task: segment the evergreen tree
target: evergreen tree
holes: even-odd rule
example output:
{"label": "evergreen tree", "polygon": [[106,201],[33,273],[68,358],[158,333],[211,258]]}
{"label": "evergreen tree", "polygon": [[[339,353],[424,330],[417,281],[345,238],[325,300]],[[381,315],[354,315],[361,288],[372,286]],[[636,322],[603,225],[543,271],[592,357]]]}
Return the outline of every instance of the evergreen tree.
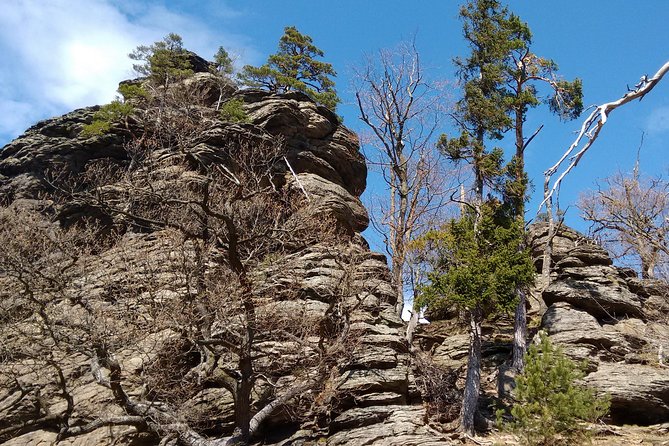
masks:
{"label": "evergreen tree", "polygon": [[234,69],[232,60],[229,54],[225,48],[221,46],[218,50],[214,57],[214,64],[217,72],[225,76],[229,76],[233,73]]}
{"label": "evergreen tree", "polygon": [[143,45],[138,46],[133,52],[129,54],[130,58],[139,62],[133,65],[133,69],[141,75],[148,77],[150,81],[157,85],[166,85],[172,82],[185,78],[193,73],[191,64],[189,58],[189,52],[183,48],[183,40],[178,34],[170,33],[162,41],[158,41],[149,46]]}
{"label": "evergreen tree", "polygon": [[[542,103],[537,86],[543,84],[549,86],[550,94],[545,99],[552,111],[564,119],[576,118],[582,111],[582,88],[580,80],[569,82],[556,78],[557,65],[551,60],[538,57],[530,51],[532,34],[527,24],[495,0],[472,0],[461,9],[464,36],[471,49],[469,58],[455,60],[464,88],[464,98],[458,103],[459,121],[462,133],[458,139],[442,138],[441,146],[453,160],[467,160],[472,164],[475,182],[474,206],[479,207],[483,200],[483,189],[486,183],[501,193],[505,204],[520,222],[524,222],[524,205],[526,200],[528,183],[524,162],[524,152],[531,139],[525,139],[524,128],[527,110]],[[526,342],[526,305],[525,290],[519,289],[515,320],[513,367],[522,371]],[[512,128],[515,132],[515,154],[509,163],[502,168],[502,149],[486,150],[485,144],[491,140],[498,140]]]}
{"label": "evergreen tree", "polygon": [[470,331],[470,345],[465,388],[461,417],[462,429],[472,435],[474,426],[474,415],[477,409],[480,383],[481,351],[481,324],[488,316],[510,311],[515,306],[516,300],[515,292],[518,287],[527,286],[534,279],[534,267],[528,252],[517,248],[523,233],[523,225],[510,215],[499,202],[492,200],[480,206],[479,215],[472,211],[467,213],[459,219],[452,220],[441,229],[430,232],[419,241],[431,247],[430,257],[435,260],[428,278],[429,284],[422,288],[416,302],[417,307],[431,307],[455,306],[459,313],[467,315]]}
{"label": "evergreen tree", "polygon": [[337,75],[331,64],[317,60],[316,57],[323,57],[324,53],[312,43],[312,38],[299,32],[294,26],[284,28],[284,34],[280,39],[278,53],[269,56],[267,63],[259,67],[255,67],[248,65],[243,68],[239,78],[243,84],[248,86],[265,88],[274,93],[284,93],[292,91],[298,91],[306,93],[319,103],[333,110],[335,109],[340,100],[336,93],[332,77]]}
{"label": "evergreen tree", "polygon": [[516,401],[511,411],[514,420],[504,426],[521,437],[524,444],[535,445],[574,445],[587,434],[582,422],[594,422],[608,412],[609,402],[607,397],[597,397],[593,391],[577,384],[584,376],[582,367],[565,356],[561,349],[552,345],[549,338],[545,333],[540,333],[540,344],[530,346],[524,372],[517,377],[514,395]]}
{"label": "evergreen tree", "polygon": [[[499,140],[513,124],[503,105],[507,96],[504,73],[504,61],[511,50],[519,46],[519,42],[512,39],[505,23],[505,14],[499,14],[499,3],[495,0],[476,0],[468,3],[461,8],[460,15],[463,22],[463,32],[472,52],[468,58],[455,60],[463,87],[463,97],[456,105],[456,119],[460,128],[460,136],[453,138],[442,136],[439,145],[446,155],[455,162],[466,161],[472,167],[474,198],[469,205],[473,211],[470,235],[471,240],[463,239],[454,241],[471,245],[477,249],[466,247],[453,250],[447,271],[460,264],[471,281],[469,285],[462,281],[464,289],[457,292],[466,292],[465,315],[470,328],[470,343],[465,386],[461,414],[461,429],[472,436],[474,432],[474,416],[478,406],[480,384],[481,340],[481,324],[489,309],[498,309],[500,296],[507,302],[509,294],[492,292],[493,288],[482,294],[478,283],[485,287],[486,275],[478,279],[482,266],[474,268],[468,258],[477,258],[484,266],[490,259],[486,254],[491,248],[486,247],[486,236],[481,226],[484,221],[484,187],[488,187],[491,192],[498,190],[501,179],[503,154],[502,149],[497,147],[490,149],[486,144],[492,140]],[[456,296],[455,291],[444,296]],[[487,232],[495,233],[495,229],[486,229]],[[491,265],[484,268],[495,268]]]}
{"label": "evergreen tree", "polygon": [[[497,39],[509,41],[510,50],[501,63],[505,86],[504,101],[499,105],[500,109],[506,108],[506,113],[512,118],[515,141],[515,154],[505,169],[506,180],[503,186],[504,200],[520,222],[524,221],[527,196],[528,180],[525,170],[525,149],[534,136],[526,140],[524,126],[528,109],[539,106],[542,101],[539,95],[538,87],[543,84],[548,87],[550,94],[543,99],[548,103],[550,110],[562,119],[573,119],[579,116],[583,110],[582,82],[578,79],[571,82],[559,79],[555,74],[558,68],[554,61],[540,57],[531,52],[532,34],[527,24],[498,4],[491,4],[491,15],[500,17],[499,22],[501,26]],[[518,302],[515,313],[513,353],[512,366],[519,371],[523,369],[527,335],[526,290],[518,289]]]}

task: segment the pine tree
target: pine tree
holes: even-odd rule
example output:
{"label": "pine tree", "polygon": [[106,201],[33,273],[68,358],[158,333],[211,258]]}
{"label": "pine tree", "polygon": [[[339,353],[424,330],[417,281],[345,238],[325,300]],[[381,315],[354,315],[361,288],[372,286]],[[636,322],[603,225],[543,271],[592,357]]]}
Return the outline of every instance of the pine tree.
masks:
{"label": "pine tree", "polygon": [[317,60],[317,56],[322,58],[325,53],[314,45],[311,37],[300,33],[294,26],[285,27],[284,34],[280,39],[278,53],[269,56],[267,63],[259,67],[245,66],[239,76],[242,83],[248,86],[265,88],[274,93],[284,93],[292,91],[298,91],[308,94],[317,102],[333,110],[335,109],[340,100],[336,93],[332,77],[337,75],[331,64]]}
{"label": "pine tree", "polygon": [[560,348],[554,346],[546,334],[541,332],[539,344],[530,346],[527,356],[525,370],[516,378],[515,403],[511,411],[514,420],[504,426],[518,435],[526,445],[571,445],[583,440],[587,433],[582,422],[594,422],[608,412],[609,402],[607,397],[599,397],[591,390],[576,383],[584,377],[583,367],[566,357]]}
{"label": "pine tree", "polygon": [[[548,86],[550,93],[544,100],[549,106],[550,110],[564,120],[577,118],[583,110],[581,81],[577,79],[571,82],[560,79],[555,74],[559,68],[554,61],[540,57],[531,52],[532,35],[528,25],[517,16],[498,4],[492,4],[491,14],[501,17],[499,21],[501,28],[499,39],[508,39],[510,50],[502,62],[503,77],[506,85],[503,102],[498,107],[505,108],[513,123],[512,128],[515,134],[515,152],[513,157],[505,168],[506,180],[503,186],[504,199],[517,219],[523,223],[527,196],[528,180],[525,168],[524,153],[533,136],[526,140],[524,125],[528,110],[541,104],[538,88],[541,85]],[[519,298],[515,313],[512,366],[518,371],[523,370],[527,336],[526,315],[526,290],[517,290]]]}
{"label": "pine tree", "polygon": [[148,77],[150,81],[157,85],[167,85],[172,82],[185,78],[193,73],[191,64],[189,58],[189,52],[183,48],[183,40],[178,34],[170,33],[162,41],[158,41],[149,46],[143,45],[138,46],[133,52],[129,54],[130,58],[141,63],[133,64],[133,69],[141,75]]}
{"label": "pine tree", "polygon": [[[505,97],[503,61],[516,44],[509,39],[510,35],[505,28],[502,16],[496,13],[499,6],[496,0],[471,1],[461,8],[460,15],[463,22],[463,33],[472,51],[468,58],[455,60],[464,92],[463,97],[456,105],[457,122],[460,128],[460,136],[453,138],[442,136],[439,145],[446,155],[455,162],[467,162],[472,168],[474,198],[469,205],[473,211],[469,245],[485,247],[485,235],[480,231],[484,218],[484,187],[488,186],[491,191],[498,189],[502,167],[503,152],[501,148],[488,149],[487,143],[491,140],[499,140],[513,123],[502,105]],[[495,307],[485,297],[498,297],[488,292],[477,294],[467,293],[463,298],[471,301],[465,308],[465,313],[470,329],[470,342],[465,385],[461,414],[461,429],[468,434],[474,435],[474,418],[478,405],[481,365],[481,325],[486,313],[485,308]],[[477,258],[484,263],[488,260],[479,249],[464,251],[456,248],[450,261],[450,265],[462,265],[473,284],[480,283],[476,269],[472,269],[466,259]],[[465,287],[462,291],[478,290],[464,282]]]}
{"label": "pine tree", "polygon": [[233,63],[232,59],[229,54],[225,48],[221,46],[218,50],[214,57],[214,64],[217,72],[225,76],[230,76],[234,70]]}
{"label": "pine tree", "polygon": [[[473,167],[475,182],[474,207],[483,202],[483,189],[486,181],[502,194],[504,202],[519,221],[524,222],[524,207],[527,196],[528,179],[525,171],[524,152],[531,139],[525,139],[524,128],[527,111],[542,102],[537,86],[543,84],[549,87],[550,93],[545,99],[551,110],[563,119],[572,119],[580,115],[582,108],[582,87],[580,79],[570,82],[559,79],[555,74],[557,67],[554,61],[536,56],[530,50],[532,35],[528,25],[496,0],[472,0],[461,9],[464,36],[471,49],[470,57],[456,60],[461,79],[464,84],[464,97],[458,104],[462,134],[458,139],[442,139],[442,146],[452,159],[469,161]],[[513,367],[522,371],[526,342],[526,291],[519,288],[515,319]],[[500,140],[505,133],[513,129],[515,133],[515,153],[510,162],[502,168],[502,149],[485,150],[485,141]]]}

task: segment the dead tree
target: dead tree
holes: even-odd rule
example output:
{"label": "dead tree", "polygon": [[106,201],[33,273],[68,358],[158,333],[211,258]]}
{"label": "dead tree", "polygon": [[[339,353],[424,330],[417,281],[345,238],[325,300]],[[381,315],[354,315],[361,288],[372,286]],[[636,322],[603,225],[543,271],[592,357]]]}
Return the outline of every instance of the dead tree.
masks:
{"label": "dead tree", "polygon": [[388,189],[388,194],[380,199],[380,205],[372,217],[375,228],[383,235],[387,252],[391,259],[392,283],[397,296],[397,314],[401,314],[404,303],[404,295],[408,242],[421,234],[443,214],[452,188],[434,138],[445,101],[437,85],[432,84],[426,79],[419,55],[413,43],[406,43],[393,50],[380,50],[377,56],[368,58],[355,72],[355,91],[361,119],[371,132],[362,139],[366,144],[365,154],[369,163],[378,169]]}
{"label": "dead tree", "polygon": [[[607,122],[609,115],[616,109],[635,100],[640,100],[658,84],[669,70],[669,62],[667,62],[651,77],[643,76],[633,89],[624,94],[621,98],[595,107],[588,117],[583,122],[575,140],[554,165],[544,172],[546,182],[549,186],[544,198],[539,207],[539,211],[559,189],[562,182],[569,172],[574,169],[585,154],[594,143],[603,127]],[[551,179],[566,162],[566,166],[550,187]]]}

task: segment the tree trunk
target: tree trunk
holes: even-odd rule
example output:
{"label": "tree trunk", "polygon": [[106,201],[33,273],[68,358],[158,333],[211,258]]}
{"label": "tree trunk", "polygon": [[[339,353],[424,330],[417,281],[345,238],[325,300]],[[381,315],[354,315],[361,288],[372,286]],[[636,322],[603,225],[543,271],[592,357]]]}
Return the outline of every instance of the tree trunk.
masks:
{"label": "tree trunk", "polygon": [[477,409],[480,389],[481,347],[481,313],[479,308],[470,311],[470,344],[467,368],[467,372],[461,412],[461,428],[463,432],[469,435],[474,435],[474,422]]}
{"label": "tree trunk", "polygon": [[414,333],[419,321],[419,312],[415,309],[411,312],[411,316],[407,326],[405,337],[409,346],[410,351],[413,351],[413,343]]}
{"label": "tree trunk", "polygon": [[397,315],[401,318],[403,310],[404,304],[403,275],[403,271],[404,261],[397,258],[394,251],[392,262],[392,283],[395,293],[396,297],[395,310]]}
{"label": "tree trunk", "polygon": [[239,236],[235,223],[231,217],[234,213],[230,203],[226,203],[226,214],[223,218],[227,229],[228,253],[228,261],[231,268],[237,275],[242,292],[242,305],[244,312],[244,334],[240,347],[238,364],[239,368],[239,376],[234,397],[236,427],[240,432],[240,441],[247,445],[250,438],[251,406],[251,397],[254,375],[252,351],[255,336],[256,322],[255,305],[253,299],[252,286],[245,267],[241,260],[238,249]]}
{"label": "tree trunk", "polygon": [[393,272],[395,276],[398,301],[396,305],[397,314],[401,317],[404,304],[403,275],[406,258],[406,249],[408,225],[409,185],[407,166],[407,161],[404,156],[403,151],[403,145],[398,145],[399,158],[400,164],[398,167],[399,199],[398,230],[396,234],[396,244],[393,262],[396,268]]}
{"label": "tree trunk", "polygon": [[544,193],[547,219],[548,223],[548,230],[546,243],[544,249],[542,265],[542,276],[543,282],[542,287],[544,291],[550,284],[550,274],[552,258],[552,245],[555,234],[555,228],[552,207],[552,199],[549,195],[549,186],[550,176],[546,176],[544,186]]}
{"label": "tree trunk", "polygon": [[[517,289],[518,303],[515,310],[514,325],[514,334],[512,354],[512,366],[516,371],[521,372],[524,367],[524,357],[526,350],[527,329],[526,296],[523,290]],[[523,132],[524,117],[522,108],[515,110],[515,135],[516,139],[515,170],[514,175],[517,182],[523,182],[525,174],[524,161],[524,150],[525,144]],[[524,213],[525,187],[517,191],[520,196],[512,197],[515,202],[515,210],[516,218],[522,223],[524,223]],[[518,93],[522,91],[522,84],[519,80],[517,88]],[[523,246],[519,246],[519,250],[523,248]]]}
{"label": "tree trunk", "polygon": [[242,355],[239,360],[240,376],[236,388],[234,406],[236,427],[240,430],[240,439],[244,444],[248,443],[250,436],[251,408],[251,394],[253,385],[252,380],[253,369],[251,357],[247,348],[243,347]]}
{"label": "tree trunk", "polygon": [[527,302],[526,293],[522,290],[518,288],[517,293],[519,300],[515,311],[514,328],[513,351],[512,366],[516,371],[521,372],[524,368],[524,356],[526,352],[527,344],[527,325],[526,302]]}
{"label": "tree trunk", "polygon": [[[648,254],[645,254],[643,249],[640,249],[641,269],[642,279],[655,279],[655,269],[659,255],[658,249],[651,247]],[[640,241],[642,242],[636,243],[640,246],[644,246],[644,241]]]}

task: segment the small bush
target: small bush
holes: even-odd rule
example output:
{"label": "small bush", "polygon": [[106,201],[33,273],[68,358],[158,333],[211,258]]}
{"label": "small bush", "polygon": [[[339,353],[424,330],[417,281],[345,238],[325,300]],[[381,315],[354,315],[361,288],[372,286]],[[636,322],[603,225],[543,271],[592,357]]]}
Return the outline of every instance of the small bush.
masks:
{"label": "small bush", "polygon": [[[567,358],[560,348],[553,346],[546,334],[540,333],[540,345],[531,345],[526,358],[526,368],[516,381],[517,386],[514,395],[516,402],[511,411],[513,421],[502,424],[502,427],[518,435],[523,443],[529,445],[572,445],[587,439],[588,435],[584,422],[594,422],[603,416],[608,412],[609,402],[608,398],[598,398],[593,391],[577,384],[577,381],[584,377],[583,366]],[[498,411],[498,420],[501,421],[502,411]]]}
{"label": "small bush", "polygon": [[114,122],[117,122],[129,116],[134,111],[134,107],[130,104],[117,99],[108,104],[102,106],[93,116],[93,120],[90,124],[84,125],[81,134],[86,137],[99,136],[108,132],[111,128]]}
{"label": "small bush", "polygon": [[243,107],[244,103],[242,99],[237,98],[229,100],[222,105],[220,112],[221,119],[225,121],[243,123],[249,123],[249,118],[246,112]]}

